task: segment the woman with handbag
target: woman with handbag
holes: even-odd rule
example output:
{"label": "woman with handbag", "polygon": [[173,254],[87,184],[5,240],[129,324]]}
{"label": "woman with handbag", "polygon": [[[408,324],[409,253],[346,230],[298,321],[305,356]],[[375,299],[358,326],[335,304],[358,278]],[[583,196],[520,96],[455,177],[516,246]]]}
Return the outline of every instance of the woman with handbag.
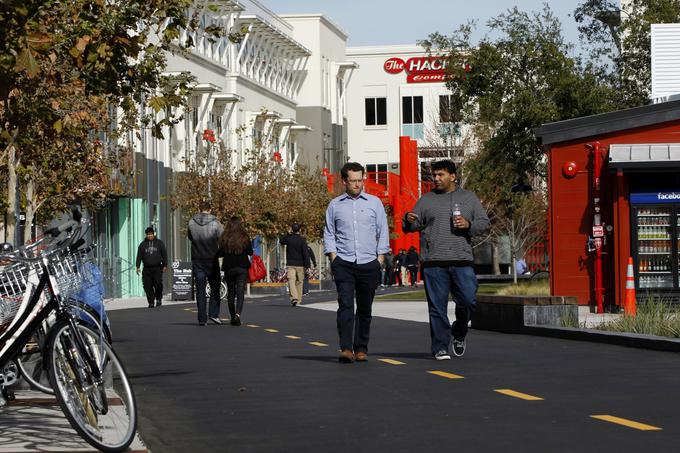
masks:
{"label": "woman with handbag", "polygon": [[233,216],[225,226],[224,232],[220,239],[218,255],[223,257],[222,268],[227,286],[227,299],[231,320],[231,325],[237,326],[241,326],[241,315],[244,303],[246,282],[248,278],[248,273],[250,266],[250,262],[249,257],[253,255],[253,251],[252,244],[243,226],[240,218]]}

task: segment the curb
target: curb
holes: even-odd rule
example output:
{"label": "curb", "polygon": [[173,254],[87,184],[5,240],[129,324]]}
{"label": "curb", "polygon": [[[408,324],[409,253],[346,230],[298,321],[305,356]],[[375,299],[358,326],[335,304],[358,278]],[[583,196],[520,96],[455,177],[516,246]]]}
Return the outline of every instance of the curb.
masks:
{"label": "curb", "polygon": [[572,328],[564,327],[536,326],[524,326],[520,334],[525,334],[580,341],[584,341],[602,343],[627,347],[668,352],[680,352],[680,339],[675,339],[658,336],[639,334],[602,331],[591,329]]}

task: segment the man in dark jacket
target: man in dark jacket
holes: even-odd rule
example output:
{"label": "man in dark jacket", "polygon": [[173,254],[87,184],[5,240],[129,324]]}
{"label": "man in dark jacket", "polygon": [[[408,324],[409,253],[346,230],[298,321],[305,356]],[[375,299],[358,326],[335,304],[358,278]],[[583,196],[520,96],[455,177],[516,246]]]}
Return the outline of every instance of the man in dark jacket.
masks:
{"label": "man in dark jacket", "polygon": [[163,273],[167,271],[167,257],[166,248],[163,242],[155,237],[155,233],[154,228],[150,226],[145,231],[146,239],[139,244],[136,259],[136,273],[140,274],[140,266],[143,262],[142,280],[144,289],[147,299],[149,308],[158,307],[162,305],[163,283]]}
{"label": "man in dark jacket", "polygon": [[[196,288],[196,298],[198,313],[198,322],[200,326],[205,326],[207,319],[216,324],[221,324],[220,315],[220,271],[217,257],[218,241],[224,231],[224,227],[210,211],[209,203],[205,202],[201,204],[200,212],[193,216],[188,225],[188,237],[191,243],[191,250],[192,270]],[[206,314],[206,283],[210,285],[210,298],[208,312]]]}
{"label": "man in dark jacket", "polygon": [[286,246],[286,255],[288,278],[288,282],[290,297],[290,302],[293,307],[302,302],[303,284],[305,269],[309,267],[309,248],[304,237],[299,234],[301,226],[295,222],[291,227],[291,232],[281,238],[280,243]]}

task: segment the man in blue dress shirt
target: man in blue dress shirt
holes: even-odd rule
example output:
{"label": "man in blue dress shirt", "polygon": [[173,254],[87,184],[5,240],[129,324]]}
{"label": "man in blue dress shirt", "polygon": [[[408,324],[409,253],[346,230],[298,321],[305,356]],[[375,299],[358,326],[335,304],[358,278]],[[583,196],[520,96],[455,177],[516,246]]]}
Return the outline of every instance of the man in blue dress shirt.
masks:
{"label": "man in blue dress shirt", "polygon": [[[384,256],[389,251],[389,234],[386,214],[380,199],[363,191],[364,169],[359,163],[347,162],[341,170],[342,183],[345,187],[345,193],[333,199],[327,207],[324,236],[324,253],[329,257],[338,295],[337,325],[341,352],[339,358],[340,363],[367,362],[367,357],[373,299],[380,280],[380,271]],[[356,316],[354,312],[354,300],[356,296]]]}

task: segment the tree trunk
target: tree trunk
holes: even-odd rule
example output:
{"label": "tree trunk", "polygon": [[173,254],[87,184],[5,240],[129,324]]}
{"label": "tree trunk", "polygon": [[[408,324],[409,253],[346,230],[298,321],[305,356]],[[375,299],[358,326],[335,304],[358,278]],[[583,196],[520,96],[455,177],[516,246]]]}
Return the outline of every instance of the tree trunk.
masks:
{"label": "tree trunk", "polygon": [[492,260],[493,274],[496,275],[500,275],[500,262],[499,249],[495,240],[491,242],[492,254]]}
{"label": "tree trunk", "polygon": [[8,149],[8,158],[7,162],[8,172],[7,197],[6,224],[5,222],[6,241],[13,243],[15,242],[16,218],[16,212],[15,208],[17,192],[17,178],[16,169],[17,165],[16,158],[16,151],[14,146],[10,145]]}
{"label": "tree trunk", "polygon": [[33,179],[29,178],[27,182],[26,189],[26,206],[25,217],[24,238],[24,243],[29,243],[32,239],[32,227],[31,229],[37,208],[37,202],[35,199],[35,184]]}

